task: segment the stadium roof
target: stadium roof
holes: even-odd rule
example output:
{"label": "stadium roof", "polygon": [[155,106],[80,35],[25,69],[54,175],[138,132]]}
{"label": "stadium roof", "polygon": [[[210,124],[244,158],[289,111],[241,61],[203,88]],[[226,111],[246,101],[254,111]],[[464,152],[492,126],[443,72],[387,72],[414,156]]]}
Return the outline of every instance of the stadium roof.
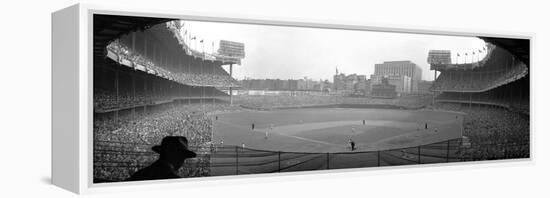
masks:
{"label": "stadium roof", "polygon": [[107,15],[99,14],[94,14],[93,19],[93,30],[94,54],[98,54],[103,55],[105,47],[113,40],[119,37],[132,31],[143,30],[147,29],[157,24],[167,22],[175,19],[132,16]]}
{"label": "stadium roof", "polygon": [[483,40],[487,42],[491,43],[504,49],[508,51],[517,57],[526,64],[527,67],[529,67],[530,41],[529,39],[515,39],[505,38],[485,37],[479,37]]}

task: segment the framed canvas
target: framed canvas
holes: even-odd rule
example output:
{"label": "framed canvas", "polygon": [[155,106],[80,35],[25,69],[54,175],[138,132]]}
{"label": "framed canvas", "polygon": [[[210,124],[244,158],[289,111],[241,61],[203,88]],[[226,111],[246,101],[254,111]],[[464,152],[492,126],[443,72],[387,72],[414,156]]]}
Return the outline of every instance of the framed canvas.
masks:
{"label": "framed canvas", "polygon": [[307,20],[300,21],[187,13],[116,9],[80,4],[52,13],[52,180],[54,184],[77,193],[123,189],[139,186],[178,185],[195,181],[255,176],[264,177],[308,173],[323,174],[338,171],[361,171],[392,167],[413,167],[431,165],[454,165],[491,162],[528,161],[532,159],[532,137],[530,127],[530,60],[533,35],[367,26],[342,23],[329,23]]}

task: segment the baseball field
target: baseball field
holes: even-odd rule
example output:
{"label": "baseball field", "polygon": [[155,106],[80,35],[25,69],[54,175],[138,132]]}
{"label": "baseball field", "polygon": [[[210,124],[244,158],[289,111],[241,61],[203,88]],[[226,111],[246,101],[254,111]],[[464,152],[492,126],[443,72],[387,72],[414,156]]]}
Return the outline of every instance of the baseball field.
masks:
{"label": "baseball field", "polygon": [[307,108],[305,109],[295,109],[264,111],[247,111],[217,114],[218,119],[214,121],[213,139],[216,144],[223,142],[223,146],[228,145],[244,146],[248,148],[263,150],[293,152],[343,152],[350,151],[349,143],[350,139],[356,143],[358,151],[368,151],[409,147],[428,144],[462,137],[462,114],[450,112],[419,110],[373,109],[343,108]]}

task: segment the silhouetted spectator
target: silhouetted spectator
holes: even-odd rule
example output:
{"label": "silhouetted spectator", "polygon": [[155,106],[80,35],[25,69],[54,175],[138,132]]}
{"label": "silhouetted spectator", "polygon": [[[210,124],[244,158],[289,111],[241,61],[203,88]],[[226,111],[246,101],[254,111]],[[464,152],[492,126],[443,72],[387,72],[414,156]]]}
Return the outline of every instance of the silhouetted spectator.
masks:
{"label": "silhouetted spectator", "polygon": [[131,176],[127,181],[153,180],[160,179],[170,179],[181,178],[177,173],[183,164],[185,159],[192,158],[196,157],[196,153],[192,151],[188,150],[188,142],[186,137],[180,136],[168,136],[163,138],[161,144],[156,146],[152,147],[152,150],[160,154],[159,159],[149,166],[138,171]]}

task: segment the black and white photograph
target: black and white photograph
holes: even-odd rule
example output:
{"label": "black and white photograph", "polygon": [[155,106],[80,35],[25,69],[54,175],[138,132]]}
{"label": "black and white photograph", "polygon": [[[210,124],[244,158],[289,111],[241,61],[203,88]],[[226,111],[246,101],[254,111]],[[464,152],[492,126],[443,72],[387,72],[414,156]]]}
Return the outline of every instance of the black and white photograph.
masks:
{"label": "black and white photograph", "polygon": [[174,18],[93,14],[93,184],[102,183],[229,176],[346,169],[472,162],[531,158],[530,115],[530,39],[446,35],[320,27],[202,21]]}
{"label": "black and white photograph", "polygon": [[439,0],[333,1],[299,0],[154,0],[24,0],[5,2],[1,12],[2,74],[0,79],[2,112],[2,171],[0,197],[55,197],[164,198],[175,197],[198,198],[343,198],[384,197],[459,198],[470,197],[501,198],[544,197],[548,193],[547,180],[550,176],[550,125],[546,116],[550,109],[550,57],[550,34],[548,2],[533,0],[516,1],[486,0],[443,1]]}

